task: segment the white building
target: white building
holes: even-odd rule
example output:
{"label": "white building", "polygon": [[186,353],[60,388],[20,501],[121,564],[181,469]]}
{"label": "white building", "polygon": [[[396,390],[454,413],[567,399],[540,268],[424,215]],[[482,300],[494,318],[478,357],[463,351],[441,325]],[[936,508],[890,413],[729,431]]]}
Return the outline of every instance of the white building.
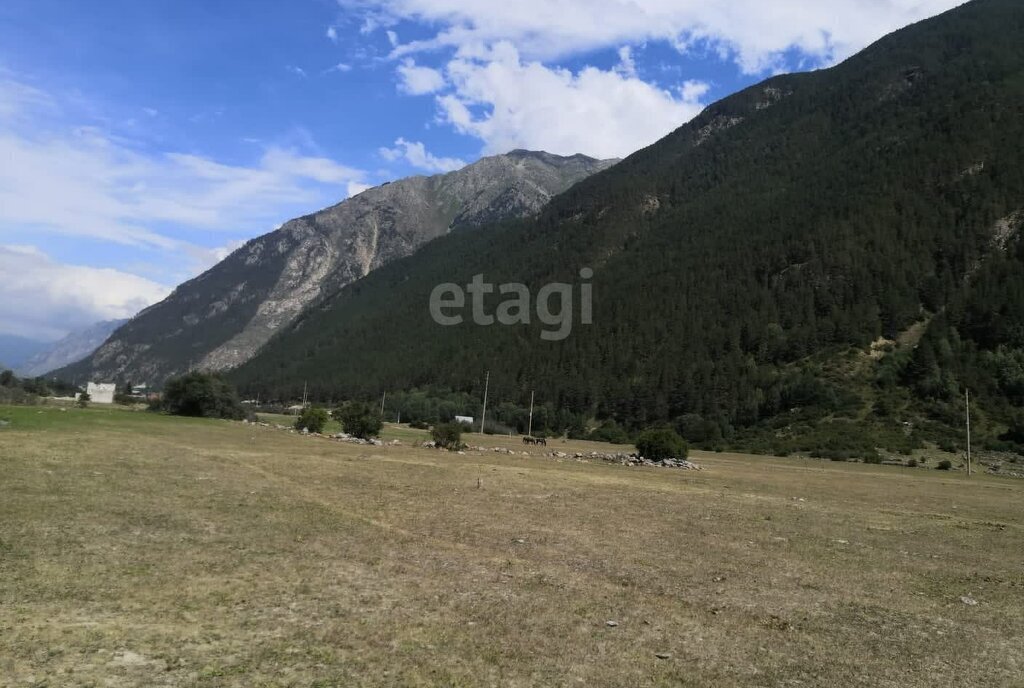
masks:
{"label": "white building", "polygon": [[91,402],[98,403],[110,404],[114,403],[114,397],[116,389],[116,385],[112,383],[100,383],[88,382],[86,392],[89,396]]}
{"label": "white building", "polygon": [[464,424],[473,425],[474,423],[474,418],[467,416],[461,416],[457,415],[455,418],[455,422],[460,424]]}

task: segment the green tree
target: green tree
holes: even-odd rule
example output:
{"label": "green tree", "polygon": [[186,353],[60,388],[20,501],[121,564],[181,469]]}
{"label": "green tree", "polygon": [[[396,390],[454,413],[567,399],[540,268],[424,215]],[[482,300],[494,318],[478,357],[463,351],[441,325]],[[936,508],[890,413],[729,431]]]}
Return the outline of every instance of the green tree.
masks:
{"label": "green tree", "polygon": [[295,423],[296,430],[305,430],[311,433],[322,433],[329,419],[329,414],[325,409],[318,407],[306,407],[299,415]]}
{"label": "green tree", "polygon": [[193,372],[181,377],[172,379],[166,383],[159,408],[173,415],[241,420],[247,416],[246,411],[240,403],[235,388],[218,375],[197,372]]}
{"label": "green tree", "polygon": [[3,370],[0,374],[0,386],[7,387],[12,387],[17,384],[17,380],[12,370]]}
{"label": "green tree", "polygon": [[435,426],[431,431],[432,438],[438,447],[453,450],[457,450],[462,447],[461,438],[463,428],[461,423],[442,423]]}
{"label": "green tree", "polygon": [[87,392],[83,392],[77,396],[76,405],[80,408],[87,408],[91,400],[91,395]]}
{"label": "green tree", "polygon": [[654,461],[659,461],[670,458],[681,459],[686,459],[688,455],[688,447],[685,441],[672,429],[656,429],[646,431],[640,435],[636,445],[638,452],[643,458]]}
{"label": "green tree", "polygon": [[363,439],[369,439],[378,436],[383,425],[382,420],[376,410],[367,404],[356,402],[350,402],[332,412],[333,417],[342,424],[344,431],[350,435]]}

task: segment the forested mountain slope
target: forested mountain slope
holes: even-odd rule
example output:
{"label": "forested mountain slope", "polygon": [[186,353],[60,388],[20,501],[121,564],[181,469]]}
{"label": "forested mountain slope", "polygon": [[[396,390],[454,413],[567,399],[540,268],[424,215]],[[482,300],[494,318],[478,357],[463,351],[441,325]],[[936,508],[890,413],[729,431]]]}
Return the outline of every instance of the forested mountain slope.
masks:
{"label": "forested mountain slope", "polygon": [[287,222],[279,229],[249,242],[207,272],[177,288],[168,298],[144,311],[122,327],[90,357],[56,374],[77,381],[88,379],[129,380],[160,385],[167,377],[194,368],[221,370],[246,362],[277,330],[291,322],[307,305],[397,258],[407,256],[423,244],[452,230],[480,227],[505,218],[531,216],[554,196],[592,173],[607,168],[616,161],[599,161],[581,155],[565,157],[539,152],[515,151],[508,154],[485,158],[458,171],[430,177],[412,177],[370,189],[325,210]]}
{"label": "forested mountain slope", "polygon": [[[715,104],[675,133],[555,198],[536,218],[477,233],[456,232],[344,289],[304,315],[233,375],[247,391],[294,397],[306,381],[319,398],[357,397],[429,385],[476,392],[489,369],[493,398],[524,404],[532,390],[554,407],[635,427],[698,417],[729,437],[766,427],[781,443],[794,428],[846,419],[861,425],[898,424],[905,416],[941,435],[961,421],[960,390],[969,383],[977,387],[994,436],[1014,424],[1024,397],[1024,253],[1019,236],[1024,207],[1024,5],[1016,0],[976,0],[956,10],[894,33],[833,69],[774,78]],[[438,326],[427,308],[432,288],[443,282],[466,284],[479,272],[492,283],[523,282],[536,294],[550,280],[580,284],[580,268],[593,267],[593,325],[578,324],[563,342],[542,341],[536,317],[530,326]],[[490,314],[502,297],[491,295]]]}

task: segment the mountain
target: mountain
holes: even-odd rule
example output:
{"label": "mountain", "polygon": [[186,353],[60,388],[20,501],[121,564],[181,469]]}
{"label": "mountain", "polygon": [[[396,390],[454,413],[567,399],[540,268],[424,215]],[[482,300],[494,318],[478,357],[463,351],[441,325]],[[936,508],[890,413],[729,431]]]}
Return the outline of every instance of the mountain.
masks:
{"label": "mountain", "polygon": [[36,353],[18,366],[17,372],[22,376],[37,377],[85,359],[107,340],[114,331],[129,321],[125,319],[100,322],[82,330],[74,332],[57,342],[47,345],[45,349]]}
{"label": "mountain", "polygon": [[24,363],[32,357],[50,345],[49,343],[30,339],[14,335],[0,334],[0,370],[11,369],[18,373]]}
{"label": "mountain", "polygon": [[[493,404],[526,405],[532,389],[550,409],[636,428],[667,422],[709,438],[729,438],[733,445],[768,443],[773,451],[859,452],[873,456],[875,446],[904,451],[909,443],[956,438],[963,418],[962,388],[970,384],[978,393],[980,419],[993,443],[1024,424],[1024,252],[1019,233],[1024,214],[1024,30],[1024,5],[1017,0],[978,0],[890,35],[834,68],[808,73],[777,76],[711,106],[688,125],[553,199],[536,217],[482,232],[450,234],[426,245],[414,257],[389,264],[308,310],[231,376],[246,392],[287,399],[300,394],[305,381],[316,399],[374,397],[386,390],[432,389],[479,395],[488,369]],[[535,299],[543,284],[560,282],[593,289],[593,324],[585,325],[576,306],[572,335],[560,341],[545,341],[537,316],[526,326],[474,326],[467,304],[462,325],[443,327],[433,321],[428,305],[433,288],[442,283],[468,284],[477,273],[494,283],[523,282]],[[492,314],[503,296],[490,294],[485,311]],[[592,280],[580,278],[581,267],[594,269]]]}
{"label": "mountain", "polygon": [[518,150],[508,154],[485,158],[456,172],[429,177],[418,176],[376,187],[325,210],[287,222],[280,229],[250,241],[206,273],[178,287],[167,299],[147,309],[118,330],[91,357],[58,373],[69,379],[126,379],[156,383],[194,367],[221,371],[247,361],[274,334],[320,296],[331,293],[395,259],[409,255],[421,245],[454,230],[479,227],[499,220],[535,214],[556,194],[589,175],[613,165],[615,161],[599,161],[580,155],[568,157]]}

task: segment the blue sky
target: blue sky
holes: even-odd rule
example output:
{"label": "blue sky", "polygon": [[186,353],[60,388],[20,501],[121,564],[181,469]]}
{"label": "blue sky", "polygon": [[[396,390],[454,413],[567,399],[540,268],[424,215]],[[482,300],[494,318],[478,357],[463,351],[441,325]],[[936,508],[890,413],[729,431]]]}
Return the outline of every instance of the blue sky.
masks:
{"label": "blue sky", "polygon": [[0,16],[0,332],[50,340],[98,320],[129,316],[219,260],[237,245],[294,217],[337,202],[364,188],[404,176],[448,171],[486,155],[519,147],[602,157],[622,157],[682,125],[708,103],[779,71],[804,70],[833,64],[892,30],[955,6],[956,0],[832,0],[812,3],[789,0],[517,0],[338,0],[102,1],[4,0]]}

